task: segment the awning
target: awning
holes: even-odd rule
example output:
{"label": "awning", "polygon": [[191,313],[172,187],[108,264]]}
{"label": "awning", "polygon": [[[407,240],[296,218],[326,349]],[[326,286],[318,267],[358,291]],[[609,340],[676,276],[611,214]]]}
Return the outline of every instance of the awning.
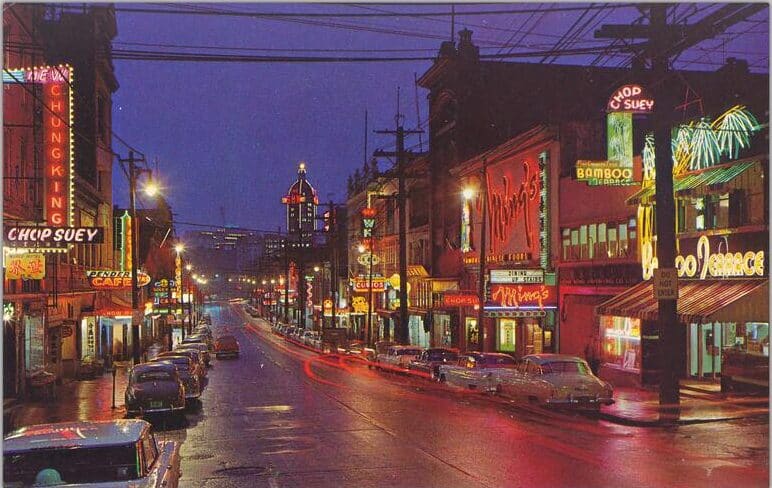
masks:
{"label": "awning", "polygon": [[484,312],[484,316],[488,318],[517,318],[540,317],[546,317],[546,311],[542,310],[526,310],[486,311]]}
{"label": "awning", "polygon": [[[688,194],[699,188],[714,187],[728,183],[753,166],[758,161],[745,161],[743,162],[719,166],[696,172],[688,173],[675,179],[673,183],[674,194]],[[636,205],[642,202],[648,204],[655,194],[655,185],[653,184],[640,190],[627,199],[626,203],[629,205]]]}
{"label": "awning", "polygon": [[374,312],[378,315],[387,318],[394,317],[398,315],[400,311],[396,310],[378,309]]}
{"label": "awning", "polygon": [[[684,323],[718,321],[746,322],[751,321],[769,322],[769,314],[768,279],[739,279],[737,280],[699,280],[679,282],[679,298],[677,304],[677,313],[680,321]],[[656,320],[658,315],[658,303],[653,294],[653,283],[646,280],[615,297],[599,305],[596,309],[597,315],[609,315],[640,318],[646,320]]]}
{"label": "awning", "polygon": [[408,278],[425,278],[429,276],[429,275],[425,268],[421,265],[408,265],[407,270],[407,274]]}

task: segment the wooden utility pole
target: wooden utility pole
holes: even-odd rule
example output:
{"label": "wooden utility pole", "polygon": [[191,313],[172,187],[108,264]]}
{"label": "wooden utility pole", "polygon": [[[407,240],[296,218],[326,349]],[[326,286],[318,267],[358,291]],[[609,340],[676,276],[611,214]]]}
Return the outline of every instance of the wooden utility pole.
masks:
{"label": "wooden utility pole", "polygon": [[401,117],[398,113],[395,119],[397,126],[396,131],[388,130],[374,131],[380,134],[392,134],[396,136],[396,152],[375,151],[375,157],[391,156],[396,157],[397,166],[398,188],[397,198],[399,217],[399,270],[400,282],[399,299],[400,303],[399,314],[399,325],[395,331],[396,341],[401,344],[406,344],[408,340],[408,313],[407,306],[408,302],[407,281],[407,223],[406,206],[407,196],[405,171],[408,159],[413,154],[405,151],[404,140],[406,134],[417,134],[423,132],[419,130],[405,130],[401,123]]}

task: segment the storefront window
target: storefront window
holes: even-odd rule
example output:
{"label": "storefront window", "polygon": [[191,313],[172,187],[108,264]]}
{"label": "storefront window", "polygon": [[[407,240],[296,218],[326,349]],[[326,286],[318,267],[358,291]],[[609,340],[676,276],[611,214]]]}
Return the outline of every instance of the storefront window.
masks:
{"label": "storefront window", "polygon": [[632,370],[639,370],[641,362],[640,333],[640,319],[635,318],[603,315],[600,319],[600,324],[603,347],[602,355],[604,363],[614,365],[623,369]]}
{"label": "storefront window", "polygon": [[769,323],[763,323],[749,322],[744,325],[744,334],[746,346],[745,348],[748,353],[758,354],[760,355],[769,356]]}
{"label": "storefront window", "polygon": [[467,350],[475,350],[479,349],[479,335],[477,323],[477,319],[466,317],[466,337],[467,341],[466,346]]}
{"label": "storefront window", "polygon": [[89,357],[96,358],[96,340],[95,317],[90,317],[82,318],[81,329],[82,358]]}
{"label": "storefront window", "polygon": [[514,352],[515,348],[516,334],[515,336],[516,326],[516,321],[513,319],[499,319],[498,350],[504,352]]}
{"label": "storefront window", "polygon": [[44,349],[45,345],[44,340],[44,325],[42,317],[35,317],[25,316],[25,367],[28,372],[36,372],[44,369]]}
{"label": "storefront window", "polygon": [[424,327],[424,321],[422,317],[414,315],[409,315],[409,344],[424,347],[429,347],[430,337],[429,333],[425,332]]}

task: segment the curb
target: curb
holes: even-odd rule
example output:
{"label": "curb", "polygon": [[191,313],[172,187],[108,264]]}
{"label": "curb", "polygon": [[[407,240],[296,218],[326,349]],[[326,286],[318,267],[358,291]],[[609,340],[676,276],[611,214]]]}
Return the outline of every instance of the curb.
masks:
{"label": "curb", "polygon": [[768,414],[762,414],[743,416],[724,417],[704,419],[680,419],[675,421],[655,420],[644,420],[620,416],[604,412],[596,414],[599,419],[622,425],[637,427],[665,427],[685,425],[703,424],[736,420],[765,416]]}

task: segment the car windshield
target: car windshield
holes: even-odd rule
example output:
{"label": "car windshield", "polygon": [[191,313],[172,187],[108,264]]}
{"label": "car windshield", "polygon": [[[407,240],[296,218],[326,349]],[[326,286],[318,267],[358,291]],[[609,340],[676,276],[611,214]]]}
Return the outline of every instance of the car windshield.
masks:
{"label": "car windshield", "polygon": [[236,341],[234,337],[230,336],[226,336],[218,339],[218,342],[222,345],[231,345],[235,344]]}
{"label": "car windshield", "polygon": [[28,452],[18,453],[8,453],[4,455],[3,476],[6,486],[32,486],[38,473],[45,469],[52,469],[58,472],[65,484],[94,483],[138,479],[138,459],[134,443],[123,446],[87,448],[36,449]]}
{"label": "car windshield", "polygon": [[543,373],[558,373],[575,374],[586,375],[590,373],[590,368],[586,363],[579,361],[555,361],[547,363],[541,365]]}
{"label": "car windshield", "polygon": [[160,371],[150,371],[135,373],[134,378],[134,382],[139,383],[157,381],[170,381],[174,379],[173,375],[168,371],[158,370]]}

